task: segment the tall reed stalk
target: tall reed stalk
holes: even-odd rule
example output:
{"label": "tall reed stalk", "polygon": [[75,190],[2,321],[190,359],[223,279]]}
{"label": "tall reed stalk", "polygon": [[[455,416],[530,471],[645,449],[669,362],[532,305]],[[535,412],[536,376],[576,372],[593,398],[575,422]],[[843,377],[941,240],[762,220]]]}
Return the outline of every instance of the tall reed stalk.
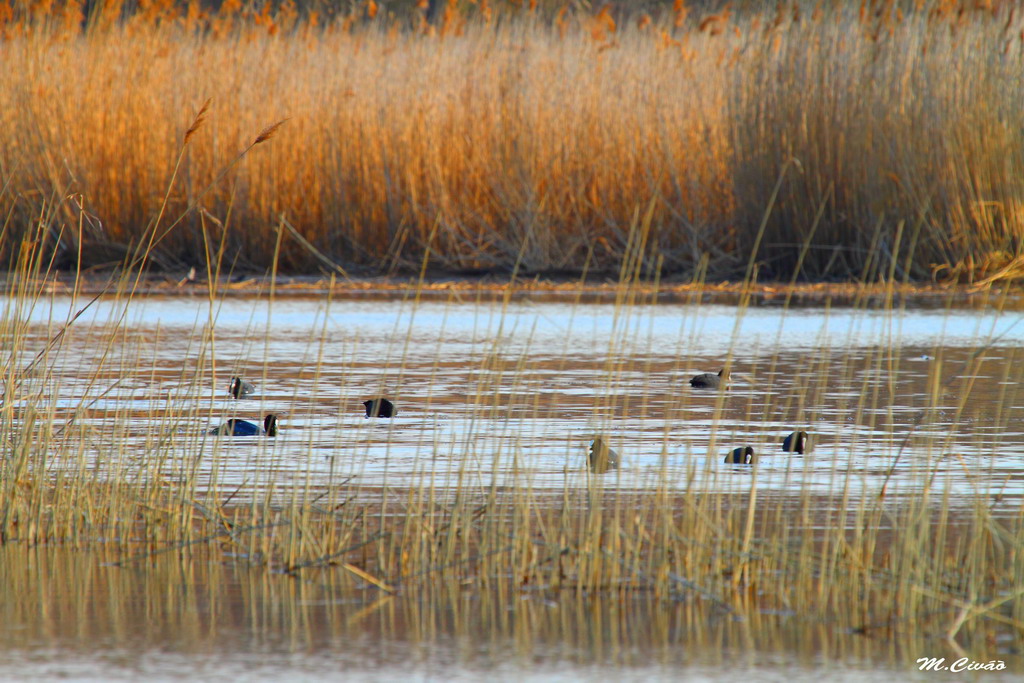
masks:
{"label": "tall reed stalk", "polygon": [[[79,249],[87,266],[120,261],[160,212],[197,207],[150,255],[162,270],[188,269],[204,262],[212,240],[240,268],[266,270],[275,257],[278,225],[289,226],[278,255],[282,272],[335,270],[416,274],[428,251],[430,271],[557,273],[617,273],[629,259],[628,229],[638,212],[650,214],[648,240],[659,256],[640,270],[643,276],[742,278],[755,253],[759,279],[854,279],[965,280],[984,284],[1017,278],[1021,272],[1021,47],[1022,15],[1003,3],[988,3],[989,10],[939,0],[923,3],[861,3],[866,7],[800,2],[711,14],[683,3],[639,22],[611,13],[522,12],[499,21],[480,12],[445,29],[396,19],[318,21],[287,14],[185,19],[179,24],[142,12],[126,21],[97,22],[86,33],[43,20],[12,25],[0,62],[8,77],[0,101],[0,185],[6,187],[1,208],[19,231],[31,223],[39,198],[82,194],[95,219],[49,243],[57,268],[70,268]],[[177,149],[182,112],[212,97],[205,129],[197,133],[180,161],[178,181],[162,203]],[[288,116],[277,143],[220,176],[255,128]]]}

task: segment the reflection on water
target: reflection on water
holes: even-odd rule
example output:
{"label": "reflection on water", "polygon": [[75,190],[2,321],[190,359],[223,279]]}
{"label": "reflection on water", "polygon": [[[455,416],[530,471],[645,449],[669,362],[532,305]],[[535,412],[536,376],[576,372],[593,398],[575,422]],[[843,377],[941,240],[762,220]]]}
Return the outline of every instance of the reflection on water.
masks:
{"label": "reflection on water", "polygon": [[[248,490],[291,489],[297,481],[319,490],[345,480],[369,486],[500,484],[557,489],[580,486],[586,478],[583,453],[593,433],[606,433],[625,465],[604,478],[605,485],[620,488],[703,486],[723,490],[749,488],[751,475],[763,489],[833,491],[839,486],[878,488],[889,478],[888,491],[914,490],[927,476],[961,494],[991,487],[1016,497],[1024,491],[1024,425],[1019,391],[1024,331],[1019,314],[964,310],[892,312],[673,305],[618,307],[609,305],[371,302],[287,299],[278,301],[231,299],[210,304],[191,298],[153,298],[132,303],[126,329],[111,338],[108,325],[123,313],[117,302],[99,302],[73,326],[50,363],[52,374],[40,373],[20,391],[50,393],[56,400],[55,424],[87,433],[91,447],[68,466],[111,468],[111,444],[117,443],[117,468],[171,440],[179,458],[214,483]],[[282,414],[282,434],[275,440],[214,439],[204,432],[232,415],[259,422],[267,411]],[[31,312],[36,353],[74,309],[69,299],[55,299]],[[716,371],[728,361],[734,370],[732,388],[722,393],[690,389],[687,379],[697,372]],[[763,457],[756,473],[722,464],[725,451],[749,443]],[[386,394],[400,406],[395,420],[364,420],[362,400]],[[801,457],[782,454],[781,439],[797,427],[813,433],[814,451]],[[240,374],[259,385],[254,398],[237,402],[226,393],[231,375]]]}
{"label": "reflection on water", "polygon": [[[154,299],[133,302],[123,328],[111,327],[124,312],[116,302],[100,302],[48,347],[76,305],[59,298],[20,317],[30,326],[25,349],[9,362],[24,370],[40,352],[40,362],[3,396],[18,421],[30,404],[53,433],[46,468],[104,479],[197,481],[196,504],[207,494],[224,510],[252,500],[342,507],[350,496],[399,502],[428,489],[420,511],[442,509],[451,490],[535,491],[528,504],[588,509],[594,479],[610,494],[689,491],[764,492],[763,500],[782,500],[765,521],[817,540],[824,525],[865,523],[849,496],[887,491],[886,503],[927,486],[948,492],[951,536],[980,492],[996,516],[1020,509],[1024,484],[1021,384],[1024,331],[1017,314],[977,311],[884,312],[818,309],[791,310],[677,305],[618,307],[604,305],[310,301]],[[882,628],[836,607],[834,617],[811,619],[790,610],[784,585],[767,601],[733,612],[686,594],[655,597],[642,590],[598,596],[526,585],[460,592],[458,581],[389,597],[337,567],[285,576],[226,552],[180,561],[169,553],[117,567],[101,554],[0,546],[0,677],[139,678],[428,678],[604,679],[672,679],[678,676],[767,680],[875,680],[879,675],[910,674],[920,656],[956,657],[941,638],[959,608],[951,602],[930,623],[900,632],[898,614],[883,617]],[[1021,666],[1016,626],[977,619],[957,635],[960,643]],[[278,438],[214,438],[208,430],[231,416],[259,422],[267,411],[282,415]],[[600,431],[623,457],[623,467],[597,479],[585,470],[585,446]],[[726,392],[693,390],[688,377],[727,365],[733,369],[733,386]],[[381,394],[394,399],[400,412],[393,420],[364,419],[362,401]],[[811,432],[815,449],[802,456],[782,453],[781,438],[798,427]],[[723,464],[725,451],[749,443],[762,457],[756,469]],[[258,385],[254,398],[235,401],[227,393],[230,376],[241,375]],[[883,540],[904,517],[876,516]],[[708,509],[724,513],[727,500]]]}
{"label": "reflection on water", "polygon": [[[0,547],[5,576],[0,592],[0,678],[8,679],[137,680],[141,679],[264,680],[356,679],[361,680],[477,680],[484,675],[497,680],[600,680],[612,674],[621,680],[674,680],[678,679],[812,681],[826,675],[828,680],[868,681],[884,675],[917,673],[914,661],[925,654],[954,661],[959,655],[937,638],[910,638],[898,632],[857,632],[858,618],[839,614],[833,623],[810,620],[791,613],[735,615],[707,610],[687,601],[667,602],[640,595],[624,600],[595,599],[570,593],[505,594],[501,591],[477,593],[435,591],[420,595],[384,596],[344,572],[312,573],[298,579],[200,556],[185,562],[166,555],[124,567],[102,562],[104,553]],[[1007,680],[1020,666],[1019,656],[993,648],[1009,668],[1000,675],[986,672],[984,680]]]}

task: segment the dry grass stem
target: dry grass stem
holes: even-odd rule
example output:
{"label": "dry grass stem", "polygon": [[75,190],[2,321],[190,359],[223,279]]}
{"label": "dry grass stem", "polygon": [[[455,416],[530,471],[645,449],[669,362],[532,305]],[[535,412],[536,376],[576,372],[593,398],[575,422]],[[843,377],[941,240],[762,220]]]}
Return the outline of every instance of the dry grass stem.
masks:
{"label": "dry grass stem", "polygon": [[[8,84],[0,93],[0,211],[11,218],[1,251],[9,259],[35,207],[21,199],[66,188],[85,197],[103,230],[83,230],[81,258],[85,266],[108,263],[145,240],[179,153],[176,114],[190,105],[186,93],[219,92],[216,112],[205,105],[186,132],[185,172],[167,197],[167,213],[180,216],[201,195],[203,210],[226,227],[223,256],[246,269],[269,269],[281,214],[311,248],[284,242],[278,266],[282,272],[309,272],[323,258],[344,268],[415,274],[428,253],[430,269],[600,274],[612,277],[639,256],[639,277],[739,279],[754,265],[761,280],[964,281],[983,287],[1024,278],[1022,66],[1024,15],[1001,3],[937,2],[859,13],[840,3],[738,3],[712,14],[691,3],[651,3],[629,21],[628,10],[603,4],[590,13],[553,7],[511,12],[501,22],[487,18],[498,8],[454,3],[425,28],[420,10],[354,14],[316,20],[301,12],[232,10],[175,24],[162,19],[178,10],[165,2],[126,21],[97,19],[83,36],[79,24],[11,18],[0,59]],[[200,217],[193,215],[153,248],[155,263],[193,267],[204,242]],[[275,149],[220,176],[235,151],[271,139]],[[643,255],[632,255],[626,237],[638,213],[649,216]],[[67,235],[50,246],[56,267],[68,267],[77,257]],[[84,62],[91,65],[82,87],[70,88]],[[248,143],[260,120],[278,120]]]}

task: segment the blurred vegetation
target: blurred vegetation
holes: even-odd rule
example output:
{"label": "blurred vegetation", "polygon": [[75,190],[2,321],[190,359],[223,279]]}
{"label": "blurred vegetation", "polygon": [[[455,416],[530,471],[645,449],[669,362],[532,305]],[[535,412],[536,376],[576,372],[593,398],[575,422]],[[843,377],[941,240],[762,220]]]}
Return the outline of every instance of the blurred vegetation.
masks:
{"label": "blurred vegetation", "polygon": [[[26,239],[41,225],[57,267],[116,265],[162,220],[150,262],[164,271],[226,263],[248,270],[405,274],[426,267],[450,272],[613,273],[634,262],[641,277],[788,280],[1011,282],[1024,274],[1024,90],[1022,62],[1024,19],[1013,3],[939,0],[835,2],[647,2],[604,4],[484,0],[445,3],[364,1],[342,3],[16,2],[0,2],[1,65],[8,77],[0,98],[0,200],[5,236]],[[287,119],[270,141],[243,160],[238,156],[264,128]],[[185,130],[207,100],[203,123],[183,144]],[[1,257],[10,263],[17,240],[5,239]]]}

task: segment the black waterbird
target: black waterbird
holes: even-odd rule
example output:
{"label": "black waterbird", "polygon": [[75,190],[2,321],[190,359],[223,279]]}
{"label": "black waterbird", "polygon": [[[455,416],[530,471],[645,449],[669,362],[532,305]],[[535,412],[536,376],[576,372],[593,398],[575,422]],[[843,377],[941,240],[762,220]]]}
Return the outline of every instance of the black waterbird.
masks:
{"label": "black waterbird", "polygon": [[690,380],[690,386],[697,388],[720,388],[728,376],[723,367],[717,374],[707,373],[698,374]]}
{"label": "black waterbird", "polygon": [[619,467],[620,459],[618,453],[609,447],[602,436],[596,436],[590,446],[588,454],[588,464],[591,471],[598,474],[602,474]]}
{"label": "black waterbird", "polygon": [[808,433],[804,431],[796,431],[785,437],[782,443],[782,449],[787,452],[802,454],[811,450],[811,445]]}
{"label": "black waterbird", "polygon": [[236,376],[232,376],[229,387],[229,393],[236,399],[242,398],[250,395],[255,392],[255,385]]}
{"label": "black waterbird", "polygon": [[727,454],[724,461],[727,464],[753,464],[756,460],[754,449],[750,446],[747,446],[734,449]]}
{"label": "black waterbird", "polygon": [[385,398],[375,398],[363,402],[365,409],[365,418],[373,417],[392,418],[397,414],[397,410],[392,402]]}
{"label": "black waterbird", "polygon": [[231,418],[221,425],[210,431],[210,435],[245,436],[264,436],[275,437],[277,434],[277,423],[278,419],[275,414],[267,414],[264,419],[262,427],[251,422],[235,418]]}

